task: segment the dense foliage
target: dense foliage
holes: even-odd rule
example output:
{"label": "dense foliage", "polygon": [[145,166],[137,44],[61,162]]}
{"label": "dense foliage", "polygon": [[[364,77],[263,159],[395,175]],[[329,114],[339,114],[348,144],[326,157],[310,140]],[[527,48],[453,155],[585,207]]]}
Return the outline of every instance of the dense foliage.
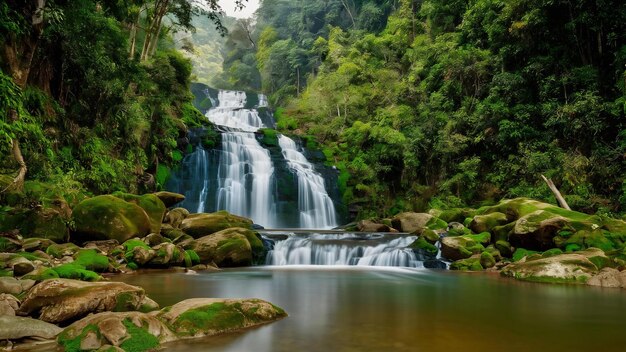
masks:
{"label": "dense foliage", "polygon": [[[453,206],[507,197],[524,196],[548,200],[553,196],[540,178],[541,173],[554,180],[574,209],[595,212],[623,212],[626,208],[626,128],[625,123],[626,5],[623,1],[497,0],[320,1],[295,2],[264,0],[258,12],[257,40],[253,49],[263,88],[279,106],[279,128],[316,136],[330,161],[341,169],[346,201],[363,209],[360,216],[411,209]],[[348,7],[354,10],[346,17]]]}
{"label": "dense foliage", "polygon": [[216,1],[207,1],[207,8],[200,10],[181,0],[129,1],[58,0],[54,1],[8,1],[0,4],[0,45],[4,46],[0,60],[0,169],[4,182],[0,192],[7,190],[6,181],[12,179],[20,157],[13,157],[16,145],[28,168],[26,187],[27,193],[39,180],[54,185],[64,192],[86,192],[101,193],[122,190],[135,192],[155,189],[167,174],[167,168],[182,158],[180,141],[189,125],[197,125],[201,115],[192,105],[193,95],[189,92],[191,62],[175,49],[169,34],[178,29],[192,29],[191,17],[202,13],[216,19]]}

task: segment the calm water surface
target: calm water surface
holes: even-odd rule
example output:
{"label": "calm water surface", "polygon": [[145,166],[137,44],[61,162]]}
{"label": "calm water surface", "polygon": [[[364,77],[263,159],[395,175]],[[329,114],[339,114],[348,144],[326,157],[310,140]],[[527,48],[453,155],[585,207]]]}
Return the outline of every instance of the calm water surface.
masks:
{"label": "calm water surface", "polygon": [[118,276],[111,279],[144,287],[148,295],[163,306],[193,297],[259,298],[267,300],[285,309],[290,315],[283,320],[239,333],[169,344],[164,346],[167,351],[290,351],[429,351],[622,351],[626,349],[626,337],[624,321],[626,314],[626,292],[616,289],[524,283],[487,274],[473,274],[399,268],[308,267],[258,267],[192,275],[181,273],[163,272]]}

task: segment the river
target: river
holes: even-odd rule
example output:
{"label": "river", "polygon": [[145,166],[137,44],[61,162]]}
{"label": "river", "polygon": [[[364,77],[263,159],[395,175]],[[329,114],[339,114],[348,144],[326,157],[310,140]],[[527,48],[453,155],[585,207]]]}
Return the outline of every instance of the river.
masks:
{"label": "river", "polygon": [[250,268],[228,269],[218,272],[193,275],[177,272],[145,272],[135,275],[116,275],[113,279],[144,287],[148,295],[164,306],[192,297],[261,298],[283,307],[290,316],[280,321],[243,332],[168,344],[164,346],[167,351],[286,351],[539,351],[620,351],[626,344],[626,336],[623,332],[626,297],[622,290],[573,285],[551,285],[520,282],[485,273],[461,273],[424,269],[324,266],[264,266]]}

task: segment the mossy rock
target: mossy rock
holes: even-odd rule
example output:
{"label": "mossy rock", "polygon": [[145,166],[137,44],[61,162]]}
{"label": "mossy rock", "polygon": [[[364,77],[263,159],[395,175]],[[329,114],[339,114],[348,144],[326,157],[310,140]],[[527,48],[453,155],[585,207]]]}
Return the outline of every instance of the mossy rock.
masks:
{"label": "mossy rock", "polygon": [[103,278],[95,272],[87,269],[83,266],[78,264],[72,263],[68,263],[49,269],[56,273],[59,278],[94,282],[92,281],[98,281]]}
{"label": "mossy rock", "polygon": [[0,232],[7,232],[13,230],[19,230],[20,234],[25,238],[43,238],[51,240],[55,242],[66,242],[69,237],[69,230],[67,224],[69,220],[64,213],[56,209],[48,208],[39,208],[37,209],[14,209],[7,211],[0,211]]}
{"label": "mossy rock", "polygon": [[483,266],[481,265],[481,261],[480,257],[473,257],[471,258],[461,259],[454,262],[450,264],[450,270],[471,271],[480,271],[484,270]]}
{"label": "mossy rock", "polygon": [[427,241],[432,244],[436,243],[440,238],[440,234],[435,231],[430,229],[426,229],[422,232],[421,236]]}
{"label": "mossy rock", "polygon": [[184,255],[185,251],[171,243],[163,243],[159,245],[154,247],[155,255],[148,263],[148,265],[160,267],[165,266],[175,266],[183,264],[185,259]]}
{"label": "mossy rock", "polygon": [[432,215],[425,213],[404,212],[396,215],[391,221],[394,228],[401,232],[414,233],[420,234],[424,229],[439,230],[445,229],[447,226],[446,222]]}
{"label": "mossy rock", "polygon": [[409,248],[414,250],[418,250],[424,251],[429,254],[433,256],[436,256],[438,252],[439,251],[437,247],[428,241],[422,236],[420,236],[411,244],[406,248]]}
{"label": "mossy rock", "polygon": [[256,132],[262,135],[261,142],[264,146],[269,147],[275,147],[279,146],[278,139],[278,134],[279,134],[276,130],[267,128],[262,128]]}
{"label": "mossy rock", "polygon": [[597,266],[584,255],[580,254],[561,254],[544,258],[540,256],[536,259],[532,260],[523,260],[507,265],[501,272],[502,275],[522,280],[529,281],[553,283],[585,283],[587,280],[598,272]]}
{"label": "mossy rock", "polygon": [[185,200],[185,196],[181,194],[177,193],[164,191],[154,193],[155,197],[156,196],[162,201],[165,206],[165,207],[169,208]]}
{"label": "mossy rock", "polygon": [[76,245],[72,243],[55,244],[50,244],[46,250],[46,254],[50,255],[50,256],[55,258],[60,259],[66,256],[72,256],[77,253],[81,249]]}
{"label": "mossy rock", "polygon": [[479,260],[480,263],[482,267],[486,269],[489,268],[494,267],[496,263],[496,261],[494,257],[489,251],[484,251],[486,252],[481,253]]}
{"label": "mossy rock", "polygon": [[503,257],[511,258],[513,253],[512,252],[512,246],[507,241],[499,240],[495,242],[495,248],[500,252]]}
{"label": "mossy rock", "polygon": [[594,247],[599,248],[607,252],[619,249],[624,247],[624,242],[626,239],[626,233],[612,233],[597,227],[595,230],[583,230],[577,231],[572,234],[573,231],[560,231],[556,237],[554,237],[554,242],[556,246],[567,251],[571,251]]}
{"label": "mossy rock", "polygon": [[483,215],[478,215],[474,217],[469,225],[469,228],[476,233],[486,232],[490,232],[497,226],[501,226],[506,224],[509,222],[507,218],[506,214],[498,212],[493,212]]}
{"label": "mossy rock", "polygon": [[75,230],[72,234],[72,241],[84,242],[86,241],[114,239],[121,243],[129,239],[137,236],[142,237],[150,233],[151,225],[150,219],[144,210],[139,206],[110,195],[102,195],[85,200],[80,203],[74,208],[73,215],[75,226]]}
{"label": "mossy rock", "polygon": [[263,253],[265,249],[261,240],[257,237],[255,232],[251,230],[243,228],[229,228],[210,235],[196,239],[192,248],[199,256],[201,263],[205,264],[213,262],[220,267],[229,266],[248,266],[252,264],[255,256],[254,253]]}
{"label": "mossy rock", "polygon": [[205,214],[192,214],[182,221],[181,230],[195,238],[198,238],[209,235],[228,228],[241,228],[252,229],[253,221],[250,219],[231,214],[225,211],[218,211],[220,212]]}
{"label": "mossy rock", "polygon": [[24,239],[22,246],[23,250],[28,252],[39,251],[37,250],[46,251],[50,245],[57,244],[53,241],[48,239],[40,238],[26,238],[28,239]]}
{"label": "mossy rock", "polygon": [[109,261],[108,257],[100,253],[94,249],[80,249],[74,256],[74,264],[76,264],[84,267],[85,269],[97,272],[104,272],[108,270],[109,266]]}
{"label": "mossy rock", "polygon": [[161,235],[168,239],[173,240],[183,235],[186,235],[185,232],[177,228],[172,227],[170,224],[163,224],[161,228]]}
{"label": "mossy rock", "polygon": [[150,221],[150,232],[155,233],[159,233],[162,222],[166,211],[166,207],[163,201],[155,194],[135,195],[121,192],[117,192],[112,195],[128,202],[136,204],[144,210]]}
{"label": "mossy rock", "polygon": [[444,237],[441,241],[441,250],[442,256],[450,260],[457,260],[469,258],[474,254],[478,254],[484,251],[485,249],[484,245],[487,245],[490,241],[490,234],[487,232],[475,235],[467,235],[451,237]]}
{"label": "mossy rock", "polygon": [[20,241],[5,237],[0,237],[0,252],[15,252],[21,249],[22,247],[22,243],[20,243]]}
{"label": "mossy rock", "polygon": [[528,257],[535,254],[537,254],[540,252],[524,249],[526,248],[517,248],[512,255],[512,260],[515,262],[519,261],[525,257]]}
{"label": "mossy rock", "polygon": [[474,216],[475,210],[467,208],[454,208],[450,209],[444,210],[431,209],[428,213],[448,223],[451,222],[458,222],[463,223],[464,219]]}

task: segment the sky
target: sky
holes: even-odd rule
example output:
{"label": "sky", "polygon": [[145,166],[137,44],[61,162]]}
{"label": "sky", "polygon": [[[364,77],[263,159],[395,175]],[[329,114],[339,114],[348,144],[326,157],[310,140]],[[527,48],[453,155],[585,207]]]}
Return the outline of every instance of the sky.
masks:
{"label": "sky", "polygon": [[244,2],[245,6],[244,10],[239,10],[235,11],[235,0],[219,0],[219,4],[228,16],[239,18],[244,18],[251,17],[254,12],[256,11],[259,6],[259,0],[249,0],[246,2]]}

